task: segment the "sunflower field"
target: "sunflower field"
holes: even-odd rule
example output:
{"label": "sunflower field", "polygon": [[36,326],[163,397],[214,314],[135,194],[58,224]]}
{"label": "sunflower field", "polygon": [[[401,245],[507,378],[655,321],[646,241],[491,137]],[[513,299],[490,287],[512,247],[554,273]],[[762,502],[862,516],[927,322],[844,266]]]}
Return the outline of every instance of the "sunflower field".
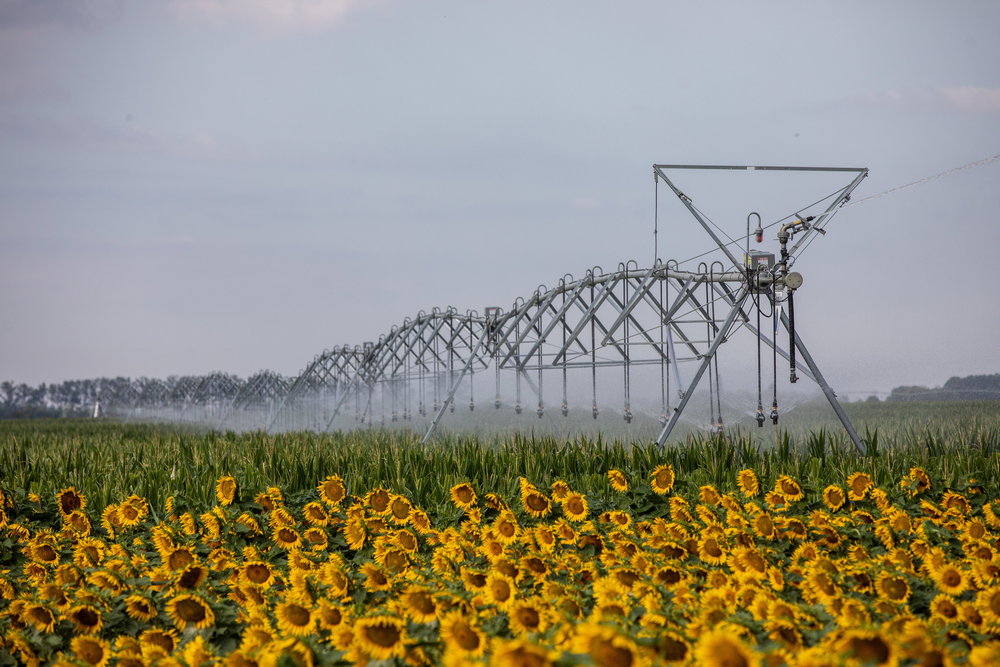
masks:
{"label": "sunflower field", "polygon": [[[511,473],[537,464],[537,459],[495,470],[496,488],[444,469],[413,491],[420,469],[400,470],[399,484],[365,484],[346,469],[326,471],[307,485],[253,487],[240,475],[223,474],[203,485],[204,495],[189,492],[154,501],[135,492],[99,504],[78,485],[43,492],[35,479],[17,486],[0,481],[0,665],[331,665],[340,664],[483,665],[970,665],[1000,665],[1000,507],[992,480],[996,453],[965,461],[985,474],[963,476],[962,459],[906,467],[885,458],[832,458],[820,467],[808,454],[783,471],[779,459],[760,459],[766,466],[739,468],[717,442],[699,455],[647,450],[596,451],[593,458],[627,463],[604,471],[539,469],[535,478]],[[729,466],[712,467],[712,446]],[[177,483],[176,473],[162,480],[166,489]],[[420,500],[443,498],[429,510]],[[87,488],[101,488],[100,480],[87,479]],[[857,468],[840,472],[845,459]]]}

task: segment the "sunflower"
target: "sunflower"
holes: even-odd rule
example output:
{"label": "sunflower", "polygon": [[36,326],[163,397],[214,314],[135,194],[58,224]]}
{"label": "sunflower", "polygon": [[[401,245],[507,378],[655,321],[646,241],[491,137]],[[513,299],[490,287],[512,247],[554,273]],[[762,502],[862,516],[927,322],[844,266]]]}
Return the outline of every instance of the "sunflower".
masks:
{"label": "sunflower", "polygon": [[502,545],[509,545],[518,541],[521,533],[521,529],[512,513],[508,512],[501,512],[497,517],[491,527],[491,533]]}
{"label": "sunflower", "polygon": [[574,492],[569,492],[562,501],[563,512],[566,517],[572,521],[581,521],[587,518],[588,510],[588,505],[586,499],[582,494]]}
{"label": "sunflower", "polygon": [[110,646],[107,640],[92,636],[77,636],[72,639],[70,647],[77,659],[95,667],[102,667],[106,665],[111,655]]}
{"label": "sunflower", "polygon": [[438,607],[433,592],[424,586],[412,585],[399,597],[403,612],[408,618],[417,623],[431,623],[437,618]]}
{"label": "sunflower", "polygon": [[274,529],[272,535],[272,539],[275,544],[284,549],[289,550],[297,549],[302,543],[302,539],[298,532],[293,528],[289,526],[281,526]]}
{"label": "sunflower", "polygon": [[509,640],[497,639],[492,646],[490,664],[496,667],[548,667],[555,664],[558,654],[541,647],[519,639]]}
{"label": "sunflower", "polygon": [[669,504],[671,516],[674,522],[693,523],[694,519],[690,511],[690,507],[686,500],[679,496],[674,496],[669,499]]}
{"label": "sunflower", "polygon": [[86,498],[72,486],[58,492],[56,497],[58,506],[60,511],[63,516],[67,516],[73,512],[78,510],[82,510],[86,508]]}
{"label": "sunflower", "polygon": [[721,496],[717,489],[712,485],[704,485],[699,488],[699,501],[706,504],[715,505],[719,503],[721,499]]}
{"label": "sunflower", "polygon": [[217,480],[215,488],[215,495],[221,505],[226,506],[231,505],[234,501],[237,489],[237,483],[234,477],[228,476],[222,476]]}
{"label": "sunflower", "polygon": [[402,529],[395,532],[392,537],[392,543],[399,547],[408,553],[413,554],[417,552],[419,547],[417,536],[407,529]]}
{"label": "sunflower", "polygon": [[143,653],[147,653],[150,649],[155,648],[167,654],[171,653],[177,645],[178,641],[178,637],[175,630],[165,630],[157,628],[144,630],[139,637],[139,642],[142,649]]}
{"label": "sunflower", "polygon": [[34,603],[25,607],[21,614],[22,621],[31,624],[41,633],[49,633],[53,632],[57,619],[56,614],[47,606],[38,603]]}
{"label": "sunflower", "polygon": [[216,664],[216,657],[210,646],[206,641],[203,636],[198,635],[194,638],[186,643],[181,653],[181,657],[186,664],[198,666],[206,664]]}
{"label": "sunflower", "polygon": [[[394,574],[404,572],[410,568],[410,562],[404,550],[393,548],[391,549],[377,550],[377,556],[379,561],[388,573]],[[378,551],[383,551],[379,555]]]}
{"label": "sunflower", "polygon": [[635,643],[628,637],[618,633],[613,628],[593,623],[585,623],[578,626],[572,639],[572,648],[574,653],[588,656],[593,664],[599,667],[627,667],[637,665],[645,665],[647,661]]}
{"label": "sunflower", "polygon": [[278,628],[287,634],[298,637],[303,637],[311,634],[316,623],[316,618],[312,615],[311,604],[301,599],[293,597],[288,598],[277,604],[274,610]]}
{"label": "sunflower", "polygon": [[908,599],[911,591],[908,582],[903,576],[894,574],[887,572],[881,572],[875,582],[875,587],[881,599],[897,603],[905,603]]}
{"label": "sunflower", "polygon": [[[39,587],[38,592],[42,599],[53,604],[57,607],[63,607],[69,603],[69,597],[67,592],[61,584],[57,583],[49,583]],[[4,589],[0,588],[0,597],[7,599],[13,599],[13,594],[8,598]]]}
{"label": "sunflower", "polygon": [[942,495],[941,504],[946,510],[951,510],[963,515],[968,514],[971,508],[970,504],[968,499],[961,495],[952,491],[947,491]]}
{"label": "sunflower", "polygon": [[745,645],[738,634],[724,626],[704,633],[699,639],[694,651],[694,659],[697,664],[703,667],[747,667],[760,665],[760,661],[751,648]]}
{"label": "sunflower", "polygon": [[535,526],[532,532],[535,541],[539,548],[544,552],[552,552],[556,546],[556,535],[550,527],[545,525],[540,524]]}
{"label": "sunflower", "polygon": [[149,513],[148,503],[142,498],[133,494],[118,506],[117,516],[120,525],[126,527],[132,527],[138,525]]}
{"label": "sunflower", "polygon": [[386,516],[390,511],[391,494],[386,490],[382,488],[378,488],[367,493],[364,499],[364,504],[368,506],[373,513],[380,516]]}
{"label": "sunflower", "polygon": [[672,465],[668,464],[663,464],[655,467],[651,474],[651,488],[657,495],[662,495],[668,492],[673,488],[676,478]]}
{"label": "sunflower", "polygon": [[775,486],[775,492],[781,495],[791,502],[796,502],[804,497],[801,487],[794,479],[786,475],[782,475],[777,480]]}
{"label": "sunflower", "polygon": [[394,657],[402,657],[405,652],[405,645],[406,635],[404,622],[400,619],[386,615],[378,615],[360,619],[354,625],[354,637],[357,647],[367,655],[376,660],[387,660]]}
{"label": "sunflower", "polygon": [[632,525],[632,516],[627,512],[618,510],[609,512],[607,515],[608,522],[612,524],[620,530],[626,530]]}
{"label": "sunflower", "polygon": [[989,526],[995,528],[1000,528],[1000,517],[998,514],[993,502],[987,502],[982,507],[983,516]]}
{"label": "sunflower", "polygon": [[279,665],[294,665],[300,667],[314,667],[314,655],[312,649],[306,644],[295,638],[284,638],[272,642],[264,646],[257,656],[260,665],[264,666]]}
{"label": "sunflower", "polygon": [[454,505],[460,509],[465,509],[474,505],[477,501],[477,496],[471,484],[467,483],[459,483],[450,488],[449,494],[450,498]]}
{"label": "sunflower", "polygon": [[487,640],[485,636],[470,620],[467,616],[460,611],[449,612],[441,621],[440,636],[446,651],[454,651],[471,658],[481,657],[487,648]]}
{"label": "sunflower", "polygon": [[75,605],[69,608],[64,612],[65,616],[72,622],[78,632],[82,634],[94,634],[100,631],[103,626],[103,619],[99,610],[92,605],[84,603]]}
{"label": "sunflower", "polygon": [[751,523],[754,533],[760,537],[769,540],[773,539],[778,535],[773,521],[770,514],[763,512],[753,517]]}
{"label": "sunflower", "polygon": [[1000,664],[1000,643],[995,641],[984,644],[973,646],[969,652],[967,664],[971,667],[991,667]]}
{"label": "sunflower", "polygon": [[205,566],[199,565],[191,565],[180,572],[175,579],[175,583],[178,589],[187,590],[198,588],[207,580],[209,571]]}
{"label": "sunflower", "polygon": [[[80,536],[85,536],[89,535],[92,529],[92,525],[90,519],[80,510],[75,510],[64,517],[65,524]],[[1,527],[4,521],[0,521]]]}
{"label": "sunflower", "polygon": [[805,581],[803,587],[813,594],[814,597],[828,604],[838,599],[841,594],[841,590],[830,573],[820,569],[812,569],[806,573]]}
{"label": "sunflower", "polygon": [[171,571],[180,571],[193,564],[197,561],[194,551],[189,547],[183,546],[172,549],[164,558],[164,563]]}
{"label": "sunflower", "polygon": [[200,629],[211,627],[215,621],[214,611],[202,597],[192,594],[181,594],[174,597],[168,602],[166,610],[168,616],[178,629],[183,630],[190,626]]}
{"label": "sunflower", "polygon": [[52,565],[59,561],[59,554],[56,548],[52,534],[38,534],[29,544],[27,551],[30,559],[35,562],[47,565]]}
{"label": "sunflower", "polygon": [[688,641],[681,635],[676,632],[668,631],[663,632],[659,632],[655,642],[655,649],[660,659],[667,664],[682,664],[686,662],[691,652],[691,647]]}
{"label": "sunflower", "polygon": [[765,492],[764,499],[769,506],[778,510],[786,510],[789,500],[783,495],[774,491]]}
{"label": "sunflower", "polygon": [[975,600],[976,606],[987,623],[994,625],[1000,624],[1000,586],[993,586],[977,593]]}
{"label": "sunflower", "polygon": [[759,494],[760,488],[760,482],[755,472],[749,469],[745,469],[738,472],[737,477],[737,484],[741,492],[747,497],[755,497]]}
{"label": "sunflower", "polygon": [[365,577],[364,582],[364,587],[368,590],[373,592],[391,589],[392,583],[391,579],[387,576],[383,570],[373,563],[365,563],[361,568],[361,574]]}
{"label": "sunflower", "polygon": [[615,491],[623,493],[627,491],[629,487],[628,480],[624,473],[618,470],[612,469],[607,472],[607,476],[612,487]]}
{"label": "sunflower", "polygon": [[509,608],[508,613],[510,628],[516,634],[523,635],[533,633],[544,632],[548,625],[547,605],[541,599],[533,598],[516,602]]}
{"label": "sunflower", "polygon": [[892,643],[877,632],[866,630],[854,629],[846,631],[842,638],[838,641],[840,651],[857,664],[895,664],[895,658]]}
{"label": "sunflower", "polygon": [[364,521],[359,519],[350,519],[347,523],[344,529],[344,537],[348,547],[354,550],[362,550],[367,539],[367,527]]}
{"label": "sunflower", "polygon": [[271,586],[275,581],[277,577],[276,573],[270,564],[264,561],[256,560],[247,560],[243,565],[240,570],[239,576],[245,583],[265,589]]}
{"label": "sunflower", "polygon": [[128,616],[138,621],[149,621],[157,615],[157,611],[154,603],[148,598],[140,594],[131,594],[125,598],[125,610]]}
{"label": "sunflower", "polygon": [[399,495],[393,495],[390,504],[390,517],[396,524],[403,525],[408,524],[411,519],[411,514],[413,507],[412,503],[406,497]]}
{"label": "sunflower", "polygon": [[324,551],[328,548],[329,537],[325,530],[318,527],[310,527],[303,532],[303,540],[310,545],[312,550],[317,551]]}
{"label": "sunflower", "polygon": [[747,578],[757,579],[762,576],[767,572],[768,566],[767,560],[754,547],[740,547],[734,550],[731,562],[733,566]]}
{"label": "sunflower", "polygon": [[497,572],[487,575],[485,590],[488,598],[499,608],[504,608],[514,600],[516,589],[513,581],[506,576]]}
{"label": "sunflower", "polygon": [[929,607],[931,617],[938,619],[946,623],[951,623],[955,621],[959,618],[959,611],[957,605],[957,601],[949,595],[941,593],[931,600]]}
{"label": "sunflower", "polygon": [[846,496],[842,488],[836,485],[829,485],[822,491],[822,501],[830,510],[836,512],[845,504]]}
{"label": "sunflower", "polygon": [[426,512],[421,509],[415,507],[412,512],[410,524],[420,533],[425,535],[435,533],[429,517]]}
{"label": "sunflower", "polygon": [[970,576],[968,572],[952,564],[948,563],[931,571],[931,575],[938,589],[943,592],[956,597],[960,595],[968,588]]}
{"label": "sunflower", "polygon": [[302,516],[308,524],[316,526],[327,526],[331,518],[323,505],[318,502],[313,501],[305,504],[302,509]]}
{"label": "sunflower", "polygon": [[978,561],[973,564],[973,576],[978,588],[986,588],[1000,580],[1000,564],[995,562],[982,560]]}
{"label": "sunflower", "polygon": [[726,554],[716,537],[710,536],[703,536],[698,542],[698,555],[704,562],[712,564],[721,564],[725,562],[726,558]]}
{"label": "sunflower", "polygon": [[329,475],[317,487],[321,500],[332,507],[338,506],[346,496],[346,490],[343,479],[338,475]]}
{"label": "sunflower", "polygon": [[863,500],[866,496],[873,483],[870,476],[865,473],[859,472],[855,472],[850,475],[847,480],[847,485],[849,489],[848,494],[849,499],[853,501],[858,501]]}
{"label": "sunflower", "polygon": [[536,489],[532,488],[522,493],[521,497],[522,503],[527,513],[532,517],[539,518],[546,516],[551,512],[551,503],[546,496]]}
{"label": "sunflower", "polygon": [[316,613],[316,620],[317,624],[320,629],[329,631],[340,626],[348,619],[348,615],[344,609],[325,598],[319,601]]}
{"label": "sunflower", "polygon": [[773,620],[765,622],[764,627],[768,634],[769,639],[792,650],[797,651],[801,648],[804,640],[800,630],[795,623],[785,620]]}

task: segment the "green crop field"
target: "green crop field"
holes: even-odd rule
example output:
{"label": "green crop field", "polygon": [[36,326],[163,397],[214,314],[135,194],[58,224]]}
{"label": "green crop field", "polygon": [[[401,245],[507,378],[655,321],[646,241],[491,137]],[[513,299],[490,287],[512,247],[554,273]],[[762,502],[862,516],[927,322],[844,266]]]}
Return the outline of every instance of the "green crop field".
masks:
{"label": "green crop field", "polygon": [[563,440],[519,435],[464,436],[459,433],[442,437],[424,447],[417,434],[366,430],[346,433],[233,434],[166,425],[132,424],[86,420],[0,420],[0,479],[7,488],[17,488],[48,496],[71,485],[83,492],[97,505],[105,505],[135,492],[159,506],[170,495],[201,506],[211,502],[211,487],[222,474],[238,477],[245,488],[263,489],[277,485],[292,494],[307,490],[328,474],[339,474],[359,491],[382,485],[407,495],[430,511],[448,505],[447,489],[458,481],[469,481],[502,494],[516,494],[518,476],[546,485],[561,478],[585,493],[602,490],[606,470],[644,471],[659,463],[671,463],[691,485],[710,483],[731,491],[735,471],[751,467],[765,480],[788,473],[813,486],[825,486],[855,470],[864,470],[880,482],[898,478],[916,464],[950,485],[972,477],[993,488],[1000,488],[1000,405],[996,402],[848,404],[848,408],[858,430],[871,446],[870,457],[859,456],[823,406],[800,408],[797,430],[774,429],[770,442],[758,443],[755,427],[745,427],[718,437],[692,436],[659,450],[647,442],[577,438]]}

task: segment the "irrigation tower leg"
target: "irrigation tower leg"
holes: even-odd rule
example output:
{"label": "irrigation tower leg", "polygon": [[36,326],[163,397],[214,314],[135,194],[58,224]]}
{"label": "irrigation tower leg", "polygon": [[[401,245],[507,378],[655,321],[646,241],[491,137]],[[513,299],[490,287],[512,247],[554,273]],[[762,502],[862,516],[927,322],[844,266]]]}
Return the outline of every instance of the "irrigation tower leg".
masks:
{"label": "irrigation tower leg", "polygon": [[457,378],[453,383],[446,398],[437,413],[427,431],[421,443],[426,444],[434,433],[439,423],[446,411],[453,401],[462,381],[477,359],[477,355],[485,343],[489,335],[489,331],[488,327],[484,327],[475,348],[470,353],[468,359]]}
{"label": "irrigation tower leg", "polygon": [[346,387],[335,405],[333,412],[327,421],[324,427],[324,432],[328,432],[333,422],[339,414],[343,405],[348,397],[351,395],[351,389],[358,392],[360,388],[360,383],[356,377],[352,383],[352,387]]}
{"label": "irrigation tower leg", "polygon": [[[795,344],[800,355],[813,374],[815,380],[820,387],[858,451],[863,455],[867,455],[867,445],[858,435],[851,422],[838,401],[835,393],[826,381],[812,357],[802,342],[801,336],[796,331]],[[786,313],[782,311],[781,320],[786,329],[790,328]]]}
{"label": "irrigation tower leg", "polygon": [[685,391],[683,397],[668,422],[662,430],[655,442],[661,449],[678,421],[686,405],[692,396],[700,380],[720,345],[724,342],[741,309],[743,303],[747,297],[747,293],[743,293],[734,303],[726,320],[720,328],[710,347],[704,356],[690,384]]}

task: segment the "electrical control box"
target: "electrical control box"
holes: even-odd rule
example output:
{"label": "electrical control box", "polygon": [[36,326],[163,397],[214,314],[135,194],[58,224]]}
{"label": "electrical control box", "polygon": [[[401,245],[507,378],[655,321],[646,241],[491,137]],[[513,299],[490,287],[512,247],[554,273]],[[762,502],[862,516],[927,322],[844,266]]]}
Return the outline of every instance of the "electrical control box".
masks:
{"label": "electrical control box", "polygon": [[746,267],[756,272],[759,269],[771,272],[774,270],[775,262],[775,254],[763,251],[751,250],[744,256]]}

